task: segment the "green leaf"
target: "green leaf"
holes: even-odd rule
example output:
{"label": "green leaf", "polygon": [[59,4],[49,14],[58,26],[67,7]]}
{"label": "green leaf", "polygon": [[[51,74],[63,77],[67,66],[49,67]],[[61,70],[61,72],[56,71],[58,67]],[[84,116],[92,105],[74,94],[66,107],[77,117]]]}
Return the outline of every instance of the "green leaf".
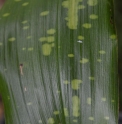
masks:
{"label": "green leaf", "polygon": [[31,0],[27,1],[19,0],[8,0],[0,12],[0,84],[0,91],[2,95],[5,107],[6,124],[66,124],[117,124],[118,122],[117,116],[118,114],[117,66],[117,46],[115,29],[113,23],[110,23],[111,16],[113,15],[113,7],[112,0],[50,0]]}

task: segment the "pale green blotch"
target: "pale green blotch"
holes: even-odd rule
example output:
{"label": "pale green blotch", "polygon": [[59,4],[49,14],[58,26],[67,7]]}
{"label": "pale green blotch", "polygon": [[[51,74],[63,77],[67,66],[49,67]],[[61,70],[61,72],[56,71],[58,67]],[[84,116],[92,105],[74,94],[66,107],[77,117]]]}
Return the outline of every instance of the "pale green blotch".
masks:
{"label": "pale green blotch", "polygon": [[85,58],[82,58],[82,60],[80,60],[80,63],[84,64],[89,62],[89,60]]}
{"label": "pale green blotch", "polygon": [[6,17],[10,15],[10,13],[7,13],[3,14],[3,17]]}
{"label": "pale green blotch", "polygon": [[87,97],[87,104],[91,105],[92,100],[91,100],[90,96],[88,99]]}
{"label": "pale green blotch", "polygon": [[53,118],[49,118],[48,120],[48,124],[54,124],[55,122]]}
{"label": "pale green blotch", "polygon": [[7,71],[7,69],[4,69],[4,71]]}
{"label": "pale green blotch", "polygon": [[81,1],[77,0],[66,0],[68,1],[63,1],[62,4],[63,7],[68,9],[68,14],[67,12],[68,20],[67,18],[68,23],[67,21],[67,27],[68,25],[69,29],[77,29],[78,21],[78,3]]}
{"label": "pale green blotch", "polygon": [[106,120],[109,120],[109,117],[107,116],[103,118]]}
{"label": "pale green blotch", "polygon": [[77,120],[73,120],[73,122],[77,123],[78,121]]}
{"label": "pale green blotch", "polygon": [[89,23],[85,23],[84,22],[83,27],[88,29],[91,28],[91,24]]}
{"label": "pale green blotch", "polygon": [[112,103],[116,102],[114,101],[116,100],[111,100]]}
{"label": "pale green blotch", "polygon": [[53,34],[57,31],[54,29],[49,29],[48,31],[47,29],[47,34]]}
{"label": "pale green blotch", "polygon": [[107,99],[103,97],[102,99],[101,97],[101,101],[105,102],[106,100]]}
{"label": "pale green blotch", "polygon": [[23,51],[27,49],[26,48],[22,48]]}
{"label": "pale green blotch", "polygon": [[68,117],[69,113],[68,115],[68,109],[66,108],[64,108],[64,113],[65,117]]}
{"label": "pale green blotch", "polygon": [[60,90],[55,91],[59,94],[60,94]]}
{"label": "pale green blotch", "polygon": [[99,62],[103,61],[101,59],[97,59],[98,63]]}
{"label": "pale green blotch", "polygon": [[66,18],[64,19],[68,21],[68,17],[64,17]]}
{"label": "pale green blotch", "polygon": [[42,52],[44,56],[49,56],[51,53],[51,49],[52,51],[51,45],[46,43],[47,44],[42,45]]}
{"label": "pale green blotch", "polygon": [[29,29],[29,26],[25,26],[24,25],[23,30],[25,30]]}
{"label": "pale green blotch", "polygon": [[42,120],[39,120],[39,123],[42,123]]}
{"label": "pale green blotch", "polygon": [[48,36],[47,39],[48,42],[54,42],[55,40],[54,36]]}
{"label": "pale green blotch", "polygon": [[73,115],[74,117],[78,117],[80,115],[79,111],[80,105],[80,98],[79,100],[78,96],[74,96],[72,97],[73,109]]}
{"label": "pale green blotch", "polygon": [[4,43],[0,42],[0,46],[4,45],[2,44]]}
{"label": "pale green blotch", "polygon": [[63,0],[62,5],[64,8],[68,8],[69,6],[69,1],[64,1]]}
{"label": "pale green blotch", "polygon": [[31,48],[28,48],[28,51],[33,51],[33,47],[29,47]]}
{"label": "pale green blotch", "polygon": [[10,38],[9,37],[8,41],[12,42],[16,40],[16,38],[14,37]]}
{"label": "pale green blotch", "polygon": [[93,77],[89,77],[89,80],[94,80],[96,78]]}
{"label": "pale green blotch", "polygon": [[38,40],[41,42],[47,41],[47,38],[46,37],[42,37]]}
{"label": "pale green blotch", "polygon": [[72,80],[71,84],[72,86],[73,91],[74,90],[78,90],[80,85],[82,82],[82,80],[75,79],[73,80]]}
{"label": "pale green blotch", "polygon": [[52,42],[51,47],[54,47],[56,45],[53,43]]}
{"label": "pale green blotch", "polygon": [[79,35],[78,38],[80,40],[84,40],[84,36]]}
{"label": "pale green blotch", "polygon": [[74,57],[74,54],[68,54],[68,57]]}
{"label": "pale green blotch", "polygon": [[21,22],[23,23],[21,24],[25,24],[29,21],[26,20]]}
{"label": "pale green blotch", "polygon": [[33,37],[31,36],[27,36],[26,39],[31,39]]}
{"label": "pale green blotch", "polygon": [[10,96],[8,96],[8,99],[10,99]]}
{"label": "pale green blotch", "polygon": [[89,117],[89,120],[94,121],[94,117]]}
{"label": "pale green blotch", "polygon": [[98,15],[92,14],[90,15],[90,19],[98,19]]}
{"label": "pale green blotch", "polygon": [[100,54],[104,54],[107,53],[103,50],[100,50],[99,52]]}
{"label": "pale green blotch", "polygon": [[63,81],[64,84],[69,84],[71,83],[67,80]]}
{"label": "pale green blotch", "polygon": [[57,115],[59,114],[59,111],[54,111],[54,114]]}
{"label": "pale green blotch", "polygon": [[33,104],[30,102],[26,104],[29,106]]}
{"label": "pale green blotch", "polygon": [[22,1],[20,0],[13,0],[17,2]]}
{"label": "pale green blotch", "polygon": [[41,12],[40,15],[41,16],[45,16],[49,14],[49,11],[43,11],[45,12]]}
{"label": "pale green blotch", "polygon": [[88,0],[87,4],[90,6],[94,6],[98,4],[98,0]]}
{"label": "pale green blotch", "polygon": [[118,37],[114,34],[109,37],[113,40],[114,40]]}
{"label": "pale green blotch", "polygon": [[80,5],[79,4],[78,9],[85,9],[85,6],[84,5]]}
{"label": "pale green blotch", "polygon": [[28,2],[26,2],[22,4],[22,6],[26,6],[30,3]]}

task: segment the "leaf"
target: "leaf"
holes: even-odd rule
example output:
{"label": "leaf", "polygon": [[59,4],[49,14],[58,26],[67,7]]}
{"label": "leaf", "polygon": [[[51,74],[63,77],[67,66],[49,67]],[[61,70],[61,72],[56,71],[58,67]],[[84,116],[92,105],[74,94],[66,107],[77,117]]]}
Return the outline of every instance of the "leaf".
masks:
{"label": "leaf", "polygon": [[5,110],[6,124],[66,124],[117,124],[118,106],[117,66],[117,48],[116,35],[114,25],[110,23],[110,19],[113,14],[113,6],[111,0],[104,1],[102,0],[57,0],[31,0],[27,1],[17,0],[8,0],[0,12],[0,66],[0,91],[2,95],[5,106]]}

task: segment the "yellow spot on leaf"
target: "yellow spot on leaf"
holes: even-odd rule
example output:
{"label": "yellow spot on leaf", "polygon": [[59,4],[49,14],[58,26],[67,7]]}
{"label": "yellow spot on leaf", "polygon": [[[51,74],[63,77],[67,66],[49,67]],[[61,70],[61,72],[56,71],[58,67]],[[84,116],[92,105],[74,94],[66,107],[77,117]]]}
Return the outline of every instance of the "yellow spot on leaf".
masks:
{"label": "yellow spot on leaf", "polygon": [[33,37],[31,36],[27,36],[26,39],[31,39]]}
{"label": "yellow spot on leaf", "polygon": [[23,30],[25,30],[29,29],[29,26],[25,26],[24,25]]}
{"label": "yellow spot on leaf", "polygon": [[83,27],[89,29],[87,28],[91,28],[91,24],[89,23],[85,23],[84,22]]}
{"label": "yellow spot on leaf", "polygon": [[97,59],[98,63],[99,62],[103,61],[101,59]]}
{"label": "yellow spot on leaf", "polygon": [[13,0],[17,2],[22,1],[20,0]]}
{"label": "yellow spot on leaf", "polygon": [[75,79],[74,80],[73,79],[71,83],[72,87],[73,90],[78,90],[79,88],[79,86],[82,82],[82,80]]}
{"label": "yellow spot on leaf", "polygon": [[68,54],[68,57],[74,57],[74,54]]}
{"label": "yellow spot on leaf", "polygon": [[21,22],[23,23],[24,24],[25,24],[29,21],[26,20]]}
{"label": "yellow spot on leaf", "polygon": [[62,83],[67,84],[71,83],[67,80],[66,80]]}
{"label": "yellow spot on leaf", "polygon": [[39,123],[42,123],[42,120],[39,120]]}
{"label": "yellow spot on leaf", "polygon": [[[8,96],[8,99],[10,99],[10,96]],[[7,70],[7,69],[6,68],[6,70]]]}
{"label": "yellow spot on leaf", "polygon": [[88,2],[87,2],[89,6],[94,6],[98,4],[98,0],[88,0]]}
{"label": "yellow spot on leaf", "polygon": [[103,118],[105,118],[105,120],[109,120],[109,117],[107,116]]}
{"label": "yellow spot on leaf", "polygon": [[59,111],[54,111],[54,114],[57,115],[59,114]]}
{"label": "yellow spot on leaf", "polygon": [[0,42],[0,46],[4,45],[2,44],[4,43]]}
{"label": "yellow spot on leaf", "polygon": [[48,42],[54,42],[55,39],[54,36],[48,36],[47,39]]}
{"label": "yellow spot on leaf", "polygon": [[56,45],[53,43],[52,42],[51,47],[54,47]]}
{"label": "yellow spot on leaf", "polygon": [[8,41],[12,42],[16,40],[16,38],[14,37],[10,38],[9,37]]}
{"label": "yellow spot on leaf", "polygon": [[80,63],[84,64],[89,62],[89,60],[85,58],[82,58],[82,60],[80,60]]}
{"label": "yellow spot on leaf", "polygon": [[56,91],[59,95],[60,91],[59,90]]}
{"label": "yellow spot on leaf", "polygon": [[114,34],[109,37],[113,40],[117,38],[118,37]]}
{"label": "yellow spot on leaf", "polygon": [[92,14],[90,15],[90,19],[98,19],[98,15]]}
{"label": "yellow spot on leaf", "polygon": [[10,15],[10,13],[7,13],[3,14],[3,17],[6,17]]}
{"label": "yellow spot on leaf", "polygon": [[55,122],[53,118],[49,118],[48,120],[48,124],[54,124]]}
{"label": "yellow spot on leaf", "polygon": [[77,123],[78,121],[77,120],[73,120],[73,122]]}
{"label": "yellow spot on leaf", "polygon": [[89,80],[94,80],[96,78],[93,77],[89,77]]}
{"label": "yellow spot on leaf", "polygon": [[68,17],[64,17],[66,18],[64,19],[68,21]]}
{"label": "yellow spot on leaf", "polygon": [[46,37],[42,37],[38,40],[42,42],[47,41],[47,38]]}
{"label": "yellow spot on leaf", "polygon": [[101,97],[101,101],[105,102],[106,100],[107,99],[103,97],[102,99]]}
{"label": "yellow spot on leaf", "polygon": [[84,5],[80,5],[79,4],[78,9],[85,9],[85,6]]}
{"label": "yellow spot on leaf", "polygon": [[27,49],[26,48],[22,48],[23,51]]}
{"label": "yellow spot on leaf", "polygon": [[78,36],[79,41],[80,40],[84,40],[84,36],[80,36],[82,35]]}
{"label": "yellow spot on leaf", "polygon": [[78,96],[74,96],[72,97],[73,109],[73,115],[74,117],[78,117],[80,115],[79,111],[80,103],[80,98],[79,100]]}
{"label": "yellow spot on leaf", "polygon": [[29,106],[33,104],[30,102],[26,104]]}
{"label": "yellow spot on leaf", "polygon": [[51,54],[51,45],[49,44],[46,44],[42,45],[42,51],[43,55],[48,56]]}
{"label": "yellow spot on leaf", "polygon": [[45,16],[49,14],[49,11],[43,11],[45,12],[41,12],[40,15],[41,16]]}
{"label": "yellow spot on leaf", "polygon": [[87,104],[91,105],[91,101],[92,101],[90,97],[88,98],[87,99]]}
{"label": "yellow spot on leaf", "polygon": [[100,50],[99,52],[100,54],[104,54],[107,53],[103,50]]}
{"label": "yellow spot on leaf", "polygon": [[49,29],[48,31],[47,29],[47,34],[53,34],[57,31],[54,29]]}
{"label": "yellow spot on leaf", "polygon": [[66,108],[64,108],[64,113],[65,117],[68,117],[69,113],[68,115],[68,109]]}
{"label": "yellow spot on leaf", "polygon": [[29,48],[28,47],[28,51],[33,51],[33,47]]}
{"label": "yellow spot on leaf", "polygon": [[68,8],[69,6],[69,1],[64,1],[63,0],[62,5],[64,8]]}
{"label": "yellow spot on leaf", "polygon": [[95,119],[93,117],[89,117],[89,120],[93,121]]}
{"label": "yellow spot on leaf", "polygon": [[22,6],[26,6],[30,3],[26,2],[22,4]]}
{"label": "yellow spot on leaf", "polygon": [[67,12],[68,20],[67,18],[68,23],[67,21],[67,27],[68,25],[69,29],[77,29],[78,21],[78,3],[81,1],[77,0],[66,0],[68,1],[63,1],[62,4],[63,7],[68,9],[68,14]]}

